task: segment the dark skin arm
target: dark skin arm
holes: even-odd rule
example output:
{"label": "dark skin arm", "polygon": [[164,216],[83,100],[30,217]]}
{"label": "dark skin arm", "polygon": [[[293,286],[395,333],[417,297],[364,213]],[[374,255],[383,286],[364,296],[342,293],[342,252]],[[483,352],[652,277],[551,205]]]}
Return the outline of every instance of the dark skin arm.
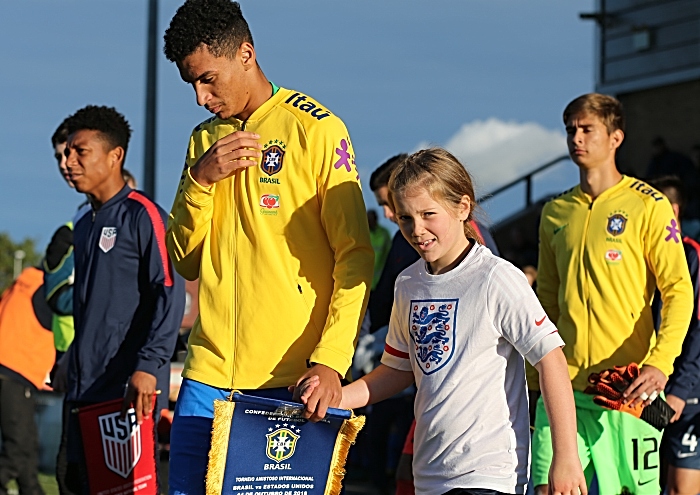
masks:
{"label": "dark skin arm", "polygon": [[137,424],[141,425],[144,419],[148,419],[153,409],[153,399],[156,392],[156,377],[148,373],[141,371],[135,371],[130,378],[125,397],[122,405],[121,418],[125,417],[126,413],[133,403],[136,414]]}
{"label": "dark skin arm", "polygon": [[653,401],[647,400],[642,400],[641,395],[645,392],[649,397],[654,391],[659,392],[664,390],[668,379],[663,372],[652,366],[646,365],[641,367],[639,377],[632,382],[628,388],[624,391],[623,396],[626,403],[632,402],[632,408],[643,402],[646,407]]}

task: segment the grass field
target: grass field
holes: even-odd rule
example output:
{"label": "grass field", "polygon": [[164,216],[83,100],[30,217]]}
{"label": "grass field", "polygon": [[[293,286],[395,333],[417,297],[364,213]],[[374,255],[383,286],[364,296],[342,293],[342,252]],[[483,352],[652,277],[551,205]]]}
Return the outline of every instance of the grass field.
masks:
{"label": "grass field", "polygon": [[[49,474],[39,473],[39,481],[45,495],[58,495],[59,493],[58,487],[56,482],[55,475]],[[16,483],[13,479],[7,486],[8,490],[8,495],[18,495],[18,488]]]}

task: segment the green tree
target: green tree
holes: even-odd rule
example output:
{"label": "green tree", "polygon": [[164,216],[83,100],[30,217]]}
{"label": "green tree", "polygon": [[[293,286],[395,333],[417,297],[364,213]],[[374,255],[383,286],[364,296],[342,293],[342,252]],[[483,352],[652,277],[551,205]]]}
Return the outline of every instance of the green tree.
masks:
{"label": "green tree", "polygon": [[14,278],[15,260],[15,252],[22,251],[26,254],[22,262],[22,267],[25,268],[29,266],[37,266],[41,259],[41,254],[37,252],[35,239],[27,238],[20,242],[13,241],[9,234],[5,232],[0,232],[0,291],[4,291],[12,282]]}

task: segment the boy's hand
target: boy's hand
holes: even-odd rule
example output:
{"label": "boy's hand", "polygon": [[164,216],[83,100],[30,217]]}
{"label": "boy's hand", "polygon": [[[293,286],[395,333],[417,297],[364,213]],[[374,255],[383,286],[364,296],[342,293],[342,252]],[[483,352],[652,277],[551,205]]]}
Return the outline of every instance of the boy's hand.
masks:
{"label": "boy's hand", "polygon": [[605,370],[600,373],[592,373],[587,380],[592,384],[583,391],[594,396],[594,402],[602,407],[630,414],[645,421],[660,431],[668,424],[670,419],[674,416],[674,412],[662,398],[656,396],[646,397],[644,401],[627,399],[623,395],[634,381],[641,375],[639,368],[634,362],[626,366],[617,366],[611,369]]}
{"label": "boy's hand", "polygon": [[548,491],[549,495],[588,495],[586,481],[577,452],[560,455],[554,455],[549,473],[549,478]]}
{"label": "boy's hand", "polygon": [[[650,405],[653,400],[649,400],[649,397],[655,397],[665,389],[668,379],[658,368],[649,365],[645,365],[640,368],[638,373],[623,394],[624,399],[626,403],[632,402],[631,408],[642,404],[646,406]],[[634,363],[628,366],[629,369]]]}
{"label": "boy's hand", "polygon": [[238,170],[257,165],[261,154],[259,150],[263,147],[256,141],[260,136],[255,133],[244,131],[237,131],[218,140],[204,153],[190,170],[193,179],[202,186],[208,187],[232,175]]}
{"label": "boy's hand", "polygon": [[136,415],[137,424],[142,424],[144,418],[148,420],[153,410],[153,402],[156,391],[157,382],[156,377],[146,372],[140,371],[135,371],[132,375],[129,381],[126,394],[124,398],[120,417],[124,418],[133,402]]}
{"label": "boy's hand", "polygon": [[669,422],[672,423],[676,422],[680,417],[686,405],[686,401],[672,394],[668,394],[666,397],[666,401],[669,406],[675,411],[675,413]]}

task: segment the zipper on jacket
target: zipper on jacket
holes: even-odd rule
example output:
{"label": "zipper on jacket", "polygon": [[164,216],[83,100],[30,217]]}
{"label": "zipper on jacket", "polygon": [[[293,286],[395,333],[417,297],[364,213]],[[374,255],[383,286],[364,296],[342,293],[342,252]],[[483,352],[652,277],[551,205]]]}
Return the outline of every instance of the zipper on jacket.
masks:
{"label": "zipper on jacket", "polygon": [[[83,266],[89,266],[91,269],[93,265],[86,262],[90,259],[90,251],[95,244],[94,227],[97,212],[91,204],[91,224],[87,236],[87,241],[84,246],[85,250],[81,260]],[[76,389],[75,387],[76,396],[73,400],[77,400],[82,394],[82,376],[80,362],[80,353],[77,349],[80,346],[79,341],[75,341],[72,345],[76,347],[77,350],[71,354],[75,357],[76,367],[78,371],[76,379]],[[78,295],[82,303],[82,306],[85,307],[87,303],[86,290],[87,292],[87,283],[84,282]]]}
{"label": "zipper on jacket", "polygon": [[[233,217],[234,221],[233,250],[233,292],[232,296],[233,318],[232,355],[231,372],[231,386],[234,387],[236,380],[236,372],[237,350],[238,337],[237,333],[238,329],[237,311],[238,293],[238,252],[239,218],[240,214],[236,199],[236,190],[240,180],[240,174],[235,174],[232,183],[232,208],[234,213]],[[246,122],[242,122],[241,130],[245,130]]]}
{"label": "zipper on jacket", "polygon": [[590,329],[591,315],[590,286],[590,277],[589,268],[586,262],[585,256],[587,251],[587,245],[588,235],[592,213],[592,210],[595,200],[594,198],[589,205],[587,214],[581,251],[583,269],[585,276],[585,284],[584,288],[585,292],[585,300],[587,321],[586,322],[588,351],[587,353],[585,366],[589,369],[591,362],[592,342]]}

